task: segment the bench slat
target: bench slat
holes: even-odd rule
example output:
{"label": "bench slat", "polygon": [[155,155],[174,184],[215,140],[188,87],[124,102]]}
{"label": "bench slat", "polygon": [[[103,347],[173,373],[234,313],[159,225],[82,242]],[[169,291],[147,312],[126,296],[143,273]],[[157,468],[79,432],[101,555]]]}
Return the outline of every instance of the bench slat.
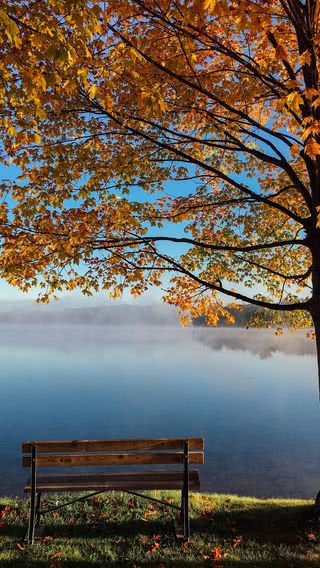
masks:
{"label": "bench slat", "polygon": [[[64,482],[68,482],[70,479],[79,481],[79,483],[86,482],[91,482],[92,480],[117,479],[128,479],[143,480],[146,478],[154,480],[166,478],[165,479],[173,480],[180,479],[183,475],[183,471],[173,470],[175,471],[170,470],[146,471],[132,472],[128,470],[124,472],[107,472],[60,474],[42,474],[37,476],[37,482],[44,483],[47,481],[58,480]],[[189,478],[198,477],[199,473],[198,470],[189,470]],[[28,479],[27,484],[30,484],[30,479]]]}
{"label": "bench slat", "polygon": [[[181,489],[183,484],[183,472],[144,472],[146,473],[99,474],[59,476],[38,476],[37,483],[37,491],[43,492],[83,491],[105,489],[109,490],[134,489],[148,490],[149,489]],[[190,489],[200,489],[199,474],[197,470],[189,470],[189,485]],[[30,479],[23,490],[27,493],[31,491]]]}
{"label": "bench slat", "polygon": [[[167,481],[149,482],[146,480],[145,482],[123,483],[116,482],[108,483],[94,483],[94,482],[81,485],[77,484],[73,485],[69,484],[61,485],[54,484],[50,485],[37,485],[37,491],[44,493],[75,492],[98,491],[104,489],[107,491],[126,490],[180,490],[183,486],[183,481]],[[189,488],[194,490],[199,489],[199,486],[190,484]],[[30,491],[30,487],[25,487],[24,492],[29,493]]]}
{"label": "bench slat", "polygon": [[[161,438],[157,439],[143,439],[121,440],[83,440],[49,441],[42,441],[36,442],[38,454],[46,453],[73,452],[88,452],[111,451],[127,451],[178,450],[183,450],[183,438]],[[188,438],[189,442],[189,450],[204,450],[204,438]],[[25,454],[31,453],[31,442],[27,441],[22,443],[22,453]]]}
{"label": "bench slat", "polygon": [[[147,453],[125,454],[95,454],[47,455],[37,457],[36,462],[38,467],[77,466],[104,465],[119,465],[124,464],[128,465],[139,464],[175,464],[183,462],[183,453],[179,452],[173,453],[166,453]],[[194,464],[200,464],[204,463],[204,456],[203,452],[189,452],[189,463]],[[22,462],[24,467],[31,467],[31,457],[24,456]]]}

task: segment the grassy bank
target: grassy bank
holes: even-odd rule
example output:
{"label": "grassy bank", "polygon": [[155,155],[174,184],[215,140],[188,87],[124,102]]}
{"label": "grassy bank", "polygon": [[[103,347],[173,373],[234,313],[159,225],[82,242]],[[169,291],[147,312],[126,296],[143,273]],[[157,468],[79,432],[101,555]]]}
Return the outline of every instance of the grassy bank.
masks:
{"label": "grassy bank", "polygon": [[[176,544],[172,523],[173,515],[172,510],[133,498],[126,494],[109,493],[72,505],[61,511],[52,513],[45,518],[43,535],[32,547],[19,544],[25,528],[28,514],[27,503],[19,499],[0,499],[0,568],[19,567],[41,568],[45,567],[56,568],[77,567],[81,568],[116,567],[142,568],[146,567],[163,568],[203,567],[218,568],[276,568],[287,567],[320,568],[320,532],[314,516],[311,502],[299,500],[265,500],[225,495],[205,494],[195,494],[191,496],[191,542],[186,545]],[[152,494],[178,503],[179,497],[178,492],[152,492]],[[46,504],[54,505],[68,496],[45,497]]]}

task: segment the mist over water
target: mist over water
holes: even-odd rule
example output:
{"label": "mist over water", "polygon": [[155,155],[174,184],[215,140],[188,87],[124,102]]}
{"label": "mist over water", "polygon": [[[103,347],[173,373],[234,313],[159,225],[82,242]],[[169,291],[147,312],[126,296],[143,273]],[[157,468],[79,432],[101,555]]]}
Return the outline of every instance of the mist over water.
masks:
{"label": "mist over water", "polygon": [[307,355],[316,356],[316,349],[315,342],[307,337],[306,331],[298,331],[293,333],[287,332],[280,336],[276,336],[273,330],[255,329],[232,328],[207,329],[209,328],[196,328],[194,331],[194,337],[200,342],[215,351],[226,349],[233,351],[247,351],[258,356],[262,359],[266,359],[277,353],[297,355]]}
{"label": "mist over water", "polygon": [[62,321],[0,324],[1,383],[0,476],[0,494],[21,494],[28,471],[21,468],[21,441],[28,439],[68,439],[200,436],[205,438],[205,466],[199,466],[203,490],[267,496],[314,497],[320,487],[319,423],[320,416],[314,343],[306,338],[304,332],[277,337],[270,331],[233,328],[194,328],[182,329],[176,325],[176,318],[168,315],[159,322],[156,317],[131,321],[114,317],[118,321],[82,323]]}

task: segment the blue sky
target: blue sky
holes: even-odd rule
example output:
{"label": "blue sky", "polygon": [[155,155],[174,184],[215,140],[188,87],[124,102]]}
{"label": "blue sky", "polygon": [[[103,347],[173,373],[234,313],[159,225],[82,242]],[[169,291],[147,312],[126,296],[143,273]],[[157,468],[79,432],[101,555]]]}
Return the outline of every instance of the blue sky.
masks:
{"label": "blue sky", "polygon": [[[25,301],[33,302],[39,294],[39,290],[36,287],[27,293],[21,292],[18,288],[11,286],[5,281],[0,279],[0,302]],[[165,187],[166,193],[173,197],[180,195],[187,195],[193,191],[197,185],[197,181],[191,180],[183,182],[168,182]],[[151,288],[144,296],[135,300],[128,292],[124,293],[122,301],[127,302],[160,302],[162,295],[161,289]],[[166,223],[163,229],[152,228],[152,234],[166,234],[175,237],[179,237],[184,236],[183,229],[185,223],[176,223],[178,224]],[[22,172],[15,166],[5,166],[0,164],[0,180],[14,180]],[[163,251],[174,255],[179,255],[187,249],[188,245],[172,243],[166,243],[161,246]],[[58,297],[67,299],[71,302],[84,304],[88,301],[88,297],[83,295],[78,291],[70,293],[63,293]],[[133,199],[138,201],[144,199],[146,195],[139,187],[133,190],[131,195]],[[94,301],[98,302],[109,301],[108,292],[96,294],[90,300],[90,302]],[[238,180],[246,183],[252,186],[256,185],[255,179],[250,180],[243,175],[235,175]],[[260,288],[254,288],[250,291],[252,295],[262,291]],[[150,199],[157,199],[160,194],[154,194]],[[243,294],[247,291],[243,288],[237,287]],[[256,190],[256,186],[251,188]]]}
{"label": "blue sky", "polygon": [[[15,302],[19,303],[27,301],[31,303],[35,301],[39,293],[39,291],[36,287],[27,293],[24,293],[16,287],[9,285],[4,279],[0,279],[0,303],[5,302]],[[65,293],[61,294],[61,300],[75,305],[88,303],[88,305],[92,305],[92,303],[111,302],[107,293],[98,293],[91,297],[84,296],[78,291],[70,293]],[[161,290],[159,289],[152,288],[142,297],[135,300],[128,292],[125,292],[121,301],[128,302],[135,302],[139,303],[152,302],[161,302]],[[0,164],[0,180],[13,180],[21,173],[17,167],[13,166],[8,167]],[[176,252],[178,250],[178,246],[174,244]]]}
{"label": "blue sky", "polygon": [[[4,280],[0,278],[0,302],[5,301],[11,302],[14,301],[35,301],[39,293],[39,289],[35,288],[27,293],[24,293],[16,287],[10,285]],[[162,295],[161,289],[152,288],[142,297],[135,299],[126,291],[123,295],[122,301],[127,302],[160,302]],[[167,184],[166,192],[173,197],[177,195],[186,194],[190,193],[195,186],[194,181],[187,181],[182,188],[182,182],[172,182]],[[12,181],[22,173],[15,165],[7,166],[0,164],[0,181],[8,180]],[[72,302],[79,303],[84,303],[88,301],[88,297],[83,295],[78,291],[70,293],[63,293],[58,297],[63,298],[68,298]],[[188,246],[177,243],[167,243],[165,246],[165,251],[176,255],[182,253]],[[169,234],[174,237],[183,236],[183,223],[179,224],[170,224]],[[110,301],[108,293],[102,293],[94,294],[94,297],[89,299],[99,302]],[[146,195],[141,189],[137,188],[132,193],[133,198],[138,201],[144,199]],[[152,234],[163,234],[163,230],[152,228]],[[179,183],[179,192],[175,190]],[[159,194],[153,198],[159,198]]]}

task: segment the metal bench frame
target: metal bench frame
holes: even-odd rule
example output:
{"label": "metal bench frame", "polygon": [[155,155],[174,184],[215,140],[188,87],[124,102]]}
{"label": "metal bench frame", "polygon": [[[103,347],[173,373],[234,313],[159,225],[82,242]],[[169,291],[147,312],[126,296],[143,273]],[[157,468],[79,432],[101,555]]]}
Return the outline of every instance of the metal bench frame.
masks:
{"label": "metal bench frame", "polygon": [[[76,502],[88,499],[99,494],[110,491],[110,489],[103,489],[69,501],[57,506],[46,509],[41,509],[41,493],[37,491],[37,442],[31,442],[31,475],[30,479],[31,485],[30,496],[31,500],[29,522],[27,531],[25,537],[25,541],[29,544],[33,544],[35,536],[35,529],[39,526],[41,517],[48,513],[61,509]],[[181,502],[180,506],[150,496],[140,492],[124,489],[119,490],[121,491],[166,506],[179,511],[180,515],[180,519],[183,529],[183,536],[185,540],[189,540],[190,532],[189,509],[189,439],[183,440],[183,486],[181,492]]]}

